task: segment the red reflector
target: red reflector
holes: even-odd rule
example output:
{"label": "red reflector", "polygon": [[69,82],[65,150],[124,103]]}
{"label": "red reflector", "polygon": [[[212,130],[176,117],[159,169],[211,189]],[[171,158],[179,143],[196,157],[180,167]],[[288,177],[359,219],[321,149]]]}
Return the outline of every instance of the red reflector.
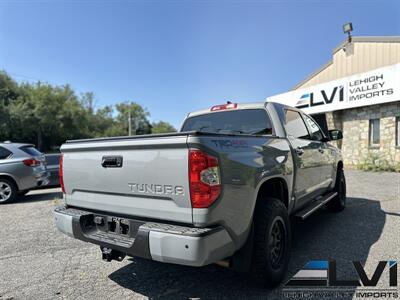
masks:
{"label": "red reflector", "polygon": [[221,187],[219,167],[218,159],[200,150],[194,149],[189,149],[189,177],[190,193],[192,205],[193,208],[207,208],[217,199],[221,192]]}
{"label": "red reflector", "polygon": [[65,188],[63,178],[63,154],[64,156],[63,152],[60,156],[59,165],[59,180],[62,190],[62,191],[65,195]]}
{"label": "red reflector", "polygon": [[211,107],[211,111],[216,111],[228,109],[233,109],[237,108],[237,103],[230,103],[228,104],[218,105]]}
{"label": "red reflector", "polygon": [[35,159],[26,159],[24,160],[23,161],[23,162],[26,166],[33,167],[40,165],[40,161],[39,161]]}

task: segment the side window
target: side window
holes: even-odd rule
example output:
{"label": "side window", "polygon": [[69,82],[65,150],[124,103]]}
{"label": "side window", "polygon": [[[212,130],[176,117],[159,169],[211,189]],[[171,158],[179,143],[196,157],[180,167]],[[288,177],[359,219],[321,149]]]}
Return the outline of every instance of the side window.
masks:
{"label": "side window", "polygon": [[370,135],[369,141],[370,147],[379,147],[380,143],[380,119],[371,119],[369,122],[369,137]]}
{"label": "side window", "polygon": [[12,154],[12,152],[2,147],[0,147],[0,160],[6,159],[10,157]]}
{"label": "side window", "polygon": [[286,110],[285,113],[285,127],[287,134],[296,138],[305,139],[310,139],[308,131],[306,126],[301,116],[298,112],[290,110]]}
{"label": "side window", "polygon": [[313,140],[317,140],[320,141],[324,137],[320,129],[314,120],[307,115],[304,114],[305,119],[311,130],[311,137]]}

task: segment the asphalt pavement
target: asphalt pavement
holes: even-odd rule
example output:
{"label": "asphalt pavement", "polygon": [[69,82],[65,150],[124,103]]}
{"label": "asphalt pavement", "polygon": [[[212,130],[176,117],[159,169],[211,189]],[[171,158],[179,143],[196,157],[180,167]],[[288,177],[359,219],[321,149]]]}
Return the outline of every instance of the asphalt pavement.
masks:
{"label": "asphalt pavement", "polygon": [[[274,289],[265,289],[253,285],[246,276],[215,265],[199,268],[165,264],[136,258],[129,258],[121,262],[102,262],[99,247],[70,238],[58,232],[54,226],[52,210],[63,202],[59,188],[31,192],[19,201],[14,203],[0,206],[0,300],[9,299],[281,299],[285,290],[282,285]],[[373,274],[379,260],[400,260],[400,173],[369,173],[357,171],[346,171],[348,200],[347,207],[343,212],[337,214],[322,210],[303,221],[293,221],[292,257],[287,278],[291,277],[309,261],[335,259],[337,262],[338,278],[353,278],[355,273],[350,261],[360,261],[364,264],[367,274]],[[377,287],[388,288],[388,276],[384,272]]]}

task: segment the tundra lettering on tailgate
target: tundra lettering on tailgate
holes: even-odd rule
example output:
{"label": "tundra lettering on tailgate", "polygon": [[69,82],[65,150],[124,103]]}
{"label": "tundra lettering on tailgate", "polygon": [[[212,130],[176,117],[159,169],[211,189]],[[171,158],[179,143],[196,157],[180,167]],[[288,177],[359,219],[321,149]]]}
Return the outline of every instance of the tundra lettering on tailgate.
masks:
{"label": "tundra lettering on tailgate", "polygon": [[130,188],[131,192],[136,193],[150,194],[169,195],[179,195],[183,196],[185,194],[184,192],[184,188],[181,186],[166,185],[156,184],[131,183],[130,183],[127,184]]}

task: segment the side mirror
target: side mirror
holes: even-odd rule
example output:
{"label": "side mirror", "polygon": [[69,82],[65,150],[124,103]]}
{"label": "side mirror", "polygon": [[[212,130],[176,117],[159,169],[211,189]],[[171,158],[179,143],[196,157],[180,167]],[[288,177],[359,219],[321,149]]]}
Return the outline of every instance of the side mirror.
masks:
{"label": "side mirror", "polygon": [[339,140],[343,139],[343,135],[341,130],[335,129],[331,130],[329,130],[329,134],[330,140]]}

